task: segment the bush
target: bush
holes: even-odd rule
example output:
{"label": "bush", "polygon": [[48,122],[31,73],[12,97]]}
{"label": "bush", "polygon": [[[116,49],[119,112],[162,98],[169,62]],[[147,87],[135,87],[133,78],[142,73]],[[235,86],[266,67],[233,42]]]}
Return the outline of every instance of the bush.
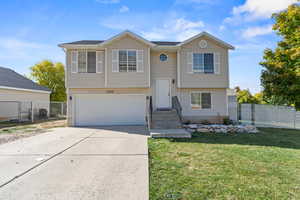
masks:
{"label": "bush", "polygon": [[233,121],[231,120],[227,117],[226,116],[223,120],[223,124],[225,125],[229,125],[233,124]]}

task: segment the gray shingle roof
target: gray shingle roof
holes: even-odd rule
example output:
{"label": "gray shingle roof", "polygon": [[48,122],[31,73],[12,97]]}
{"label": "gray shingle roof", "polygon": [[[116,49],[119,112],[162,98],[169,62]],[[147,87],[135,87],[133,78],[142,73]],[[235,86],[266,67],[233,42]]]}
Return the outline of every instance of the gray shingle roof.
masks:
{"label": "gray shingle roof", "polygon": [[0,86],[17,88],[34,90],[51,91],[49,88],[42,86],[39,85],[25,77],[8,68],[0,67]]}
{"label": "gray shingle roof", "polygon": [[151,42],[156,44],[159,45],[170,45],[170,46],[174,45],[174,46],[182,42],[165,41],[151,41]]}
{"label": "gray shingle roof", "polygon": [[[101,43],[105,41],[103,40],[79,40],[81,41],[76,41],[68,43],[64,43],[60,45],[96,45]],[[174,46],[180,43],[180,42],[164,41],[150,41],[153,43],[159,45],[168,45],[166,46],[172,45],[170,46],[174,45]]]}

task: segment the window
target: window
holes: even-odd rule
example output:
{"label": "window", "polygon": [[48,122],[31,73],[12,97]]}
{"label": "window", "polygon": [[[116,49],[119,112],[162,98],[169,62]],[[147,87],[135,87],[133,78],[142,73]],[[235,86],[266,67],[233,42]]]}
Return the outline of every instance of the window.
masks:
{"label": "window", "polygon": [[79,51],[78,54],[78,72],[81,73],[96,73],[96,52],[94,51]]}
{"label": "window", "polygon": [[136,72],[137,70],[137,59],[136,51],[134,50],[119,50],[119,72]]}
{"label": "window", "polygon": [[79,51],[78,54],[78,71],[79,73],[83,73],[86,72],[86,63],[87,65],[86,60],[87,62],[86,56],[87,56],[85,51]]}
{"label": "window", "polygon": [[206,93],[194,92],[192,93],[191,94],[191,103],[192,109],[211,109],[211,93]]}
{"label": "window", "polygon": [[206,73],[214,73],[214,58],[213,53],[193,53],[193,72]]}
{"label": "window", "polygon": [[96,73],[96,52],[88,52],[87,55],[88,59],[87,72],[90,73]]}
{"label": "window", "polygon": [[162,62],[167,61],[168,58],[166,54],[160,54],[160,61]]}

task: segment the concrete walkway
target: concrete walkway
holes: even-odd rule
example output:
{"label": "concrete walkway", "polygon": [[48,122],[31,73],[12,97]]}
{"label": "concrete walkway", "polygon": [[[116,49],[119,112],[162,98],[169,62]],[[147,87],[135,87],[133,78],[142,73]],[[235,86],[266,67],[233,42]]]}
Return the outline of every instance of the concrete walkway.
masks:
{"label": "concrete walkway", "polygon": [[148,154],[146,130],[142,127],[115,127],[89,128],[58,128],[54,129],[50,132],[35,136],[18,140],[7,144],[0,145],[0,199],[15,200],[42,200],[46,199],[65,200],[116,200],[128,199],[132,200],[139,199],[145,200],[149,198],[148,187],[149,178],[148,175]]}

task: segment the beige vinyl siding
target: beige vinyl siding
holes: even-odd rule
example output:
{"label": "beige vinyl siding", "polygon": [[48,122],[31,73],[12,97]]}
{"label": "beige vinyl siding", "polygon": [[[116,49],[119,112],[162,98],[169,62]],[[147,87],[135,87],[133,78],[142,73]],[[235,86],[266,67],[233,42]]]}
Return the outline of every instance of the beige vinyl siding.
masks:
{"label": "beige vinyl siding", "polygon": [[74,96],[77,94],[145,94],[145,96],[150,95],[150,89],[148,88],[83,88],[74,88],[69,90],[68,96],[70,97],[71,95],[72,99],[71,101],[69,97],[67,100],[68,113],[67,116],[67,122],[69,126],[73,126],[74,124],[74,117],[73,102],[75,102],[73,98],[75,98]]}
{"label": "beige vinyl siding", "polygon": [[[153,104],[155,107],[156,103],[155,101],[156,91],[156,80],[159,79],[169,79],[171,82],[171,96],[176,96],[176,83],[172,84],[172,79],[176,80],[177,61],[177,57],[176,52],[153,51],[152,51],[151,52],[151,60],[150,58],[151,64],[151,84],[153,100]],[[161,62],[159,57],[162,53],[166,54],[168,57],[167,61]]]}
{"label": "beige vinyl siding", "polygon": [[[226,89],[193,89],[189,88],[191,89],[179,89],[178,92],[178,96],[183,110],[182,111],[183,116],[191,117],[202,116],[226,116],[228,115],[227,104],[227,96]],[[211,109],[192,109],[191,102],[191,93],[194,92],[200,92],[211,93]]]}
{"label": "beige vinyl siding", "polygon": [[[227,49],[214,41],[204,36],[196,39],[187,44],[183,45],[180,51],[180,78],[181,88],[229,88],[228,65],[228,49]],[[216,52],[220,53],[220,74],[203,74],[191,73],[189,67],[188,69],[188,65],[187,56],[188,52],[201,53],[214,53]],[[199,47],[199,41],[203,39],[207,41],[207,47],[203,49]]]}
{"label": "beige vinyl siding", "polygon": [[[110,88],[144,88],[149,87],[149,70],[148,53],[149,49],[148,45],[129,36],[124,36],[124,37],[118,40],[114,41],[110,44],[107,47],[107,87]],[[143,59],[144,71],[142,72],[112,72],[112,50],[116,50],[118,49],[139,50],[143,50]]]}
{"label": "beige vinyl siding", "polygon": [[[66,63],[67,68],[67,72],[66,85],[67,88],[104,88],[105,86],[105,70],[104,68],[105,64],[104,53],[99,55],[103,56],[102,57],[103,65],[102,73],[72,73],[71,68],[71,51],[74,50],[78,50],[76,49],[69,49],[66,54],[67,58],[66,60],[67,64]],[[96,51],[96,49],[89,49],[92,51]],[[101,49],[97,49],[97,51],[100,50]],[[104,51],[103,48],[102,51]]]}

